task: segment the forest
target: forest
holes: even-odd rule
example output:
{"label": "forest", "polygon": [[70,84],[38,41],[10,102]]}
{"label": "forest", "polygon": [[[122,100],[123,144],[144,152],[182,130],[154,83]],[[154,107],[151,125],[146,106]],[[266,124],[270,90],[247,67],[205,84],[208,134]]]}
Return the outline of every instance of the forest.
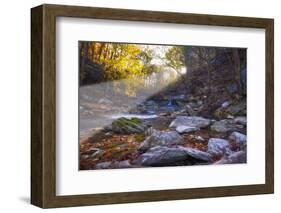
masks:
{"label": "forest", "polygon": [[246,108],[247,74],[247,50],[243,48],[165,45],[119,43],[84,41],[79,41],[79,130],[80,134],[79,147],[79,170],[86,170],[128,168],[202,165],[247,163],[247,116]]}

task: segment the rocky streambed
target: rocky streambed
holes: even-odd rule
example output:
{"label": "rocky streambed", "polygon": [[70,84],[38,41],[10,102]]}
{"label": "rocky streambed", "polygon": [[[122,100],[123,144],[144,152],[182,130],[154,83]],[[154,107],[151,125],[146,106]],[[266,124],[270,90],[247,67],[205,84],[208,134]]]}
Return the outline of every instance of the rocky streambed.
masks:
{"label": "rocky streambed", "polygon": [[95,132],[88,136],[80,138],[80,169],[84,170],[93,169],[105,169],[128,168],[170,166],[203,165],[217,164],[246,163],[247,157],[247,143],[246,130],[247,126],[246,117],[246,105],[243,100],[238,102],[230,103],[224,102],[215,112],[213,116],[202,116],[199,110],[193,105],[185,103],[184,107],[174,103],[170,103],[166,108],[157,106],[153,102],[149,102],[144,106],[138,106],[137,109],[133,109],[129,115],[122,117],[116,116],[109,125],[100,128],[96,128]]}

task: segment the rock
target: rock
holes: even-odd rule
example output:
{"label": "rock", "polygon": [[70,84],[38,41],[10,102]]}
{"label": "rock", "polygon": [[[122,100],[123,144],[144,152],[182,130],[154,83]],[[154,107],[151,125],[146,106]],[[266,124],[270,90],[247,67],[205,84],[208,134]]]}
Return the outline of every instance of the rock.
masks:
{"label": "rock", "polygon": [[95,165],[94,169],[106,169],[110,168],[111,162],[101,162],[103,163],[99,163]]}
{"label": "rock", "polygon": [[176,128],[180,126],[185,126],[199,128],[204,128],[210,125],[211,121],[202,117],[194,116],[179,116],[174,120],[172,121],[169,127],[172,128]]}
{"label": "rock", "polygon": [[110,165],[110,168],[128,168],[132,167],[132,166],[129,161],[130,160],[126,160],[122,161],[118,161],[114,162]]}
{"label": "rock", "polygon": [[223,120],[217,121],[212,124],[211,126],[211,130],[219,132],[223,132],[236,131],[242,130],[244,127],[243,125],[237,124],[233,121],[235,120],[229,119],[225,119]]}
{"label": "rock", "polygon": [[229,119],[234,119],[234,116],[230,115],[227,115],[226,118]]}
{"label": "rock", "polygon": [[228,107],[230,104],[230,102],[228,101],[226,101],[222,103],[221,107],[224,108]]}
{"label": "rock", "polygon": [[175,148],[171,148],[158,146],[153,148],[152,148],[147,152],[141,155],[137,161],[138,161],[140,165],[145,166],[167,166],[186,160],[187,156],[185,151],[181,149]]}
{"label": "rock", "polygon": [[247,140],[247,136],[238,132],[234,132],[229,136],[229,140],[234,143],[235,148],[236,147],[240,147],[238,148],[243,149],[246,147]]}
{"label": "rock", "polygon": [[201,151],[197,149],[191,148],[184,148],[184,149],[188,155],[198,160],[200,160],[208,162],[212,162],[211,155],[209,153]]}
{"label": "rock", "polygon": [[246,111],[246,101],[244,100],[245,101],[241,101],[235,104],[230,105],[227,109],[227,112],[231,114],[232,115],[244,115]]}
{"label": "rock", "polygon": [[124,168],[128,168],[132,167],[132,166],[129,161],[130,160],[125,160],[123,161],[107,162],[105,162],[99,163],[94,166],[94,169],[109,169]]}
{"label": "rock", "polygon": [[160,131],[154,130],[150,136],[143,141],[140,145],[138,149],[140,152],[144,152],[153,147],[158,146],[168,146],[182,144],[183,142],[183,140],[181,136],[175,131]]}
{"label": "rock", "polygon": [[85,160],[90,158],[94,158],[101,155],[103,152],[101,149],[97,148],[90,148],[90,149],[86,151],[81,154],[81,158]]}
{"label": "rock", "polygon": [[214,156],[221,156],[230,152],[230,145],[229,141],[223,139],[217,138],[210,138],[208,142],[208,148],[207,152]]}
{"label": "rock", "polygon": [[196,127],[182,126],[178,126],[176,129],[177,132],[181,134],[183,133],[187,133],[192,132],[199,130],[200,129]]}
{"label": "rock", "polygon": [[168,112],[163,112],[159,113],[159,116],[167,116],[171,115],[171,112],[167,111]]}
{"label": "rock", "polygon": [[186,112],[191,116],[194,116],[198,113],[196,112],[195,112],[191,106],[189,105],[191,104],[187,104],[185,107]]}
{"label": "rock", "polygon": [[188,165],[192,165],[198,163],[207,162],[211,162],[211,157],[210,159],[209,154],[195,149],[190,148],[178,147],[173,147],[171,148],[163,146],[158,146],[153,148],[152,148],[147,152],[141,155],[138,160],[137,160],[140,165],[145,166],[165,166]]}
{"label": "rock", "polygon": [[247,155],[246,151],[237,151],[239,152],[235,152],[228,156],[223,157],[223,158],[215,163],[216,164],[229,164],[246,163],[247,161]]}
{"label": "rock", "polygon": [[141,120],[137,118],[133,118],[129,119],[122,117],[112,122],[111,129],[113,132],[123,134],[140,133],[144,132],[146,128],[146,126]]}
{"label": "rock", "polygon": [[240,117],[236,117],[234,120],[235,123],[243,125],[247,125],[247,118],[244,116],[238,116]]}
{"label": "rock", "polygon": [[189,137],[191,140],[195,140],[199,142],[203,142],[206,140],[204,138],[198,135],[189,135]]}

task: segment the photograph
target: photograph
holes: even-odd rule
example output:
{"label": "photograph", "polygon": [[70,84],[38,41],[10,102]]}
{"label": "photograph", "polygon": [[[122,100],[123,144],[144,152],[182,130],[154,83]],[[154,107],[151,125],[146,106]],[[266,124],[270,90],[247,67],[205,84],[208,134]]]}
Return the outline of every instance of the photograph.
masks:
{"label": "photograph", "polygon": [[247,106],[246,102],[247,88],[247,48],[219,47],[122,43],[87,41],[78,41],[79,59],[79,120],[79,170],[88,170],[175,166],[208,165],[247,163]]}

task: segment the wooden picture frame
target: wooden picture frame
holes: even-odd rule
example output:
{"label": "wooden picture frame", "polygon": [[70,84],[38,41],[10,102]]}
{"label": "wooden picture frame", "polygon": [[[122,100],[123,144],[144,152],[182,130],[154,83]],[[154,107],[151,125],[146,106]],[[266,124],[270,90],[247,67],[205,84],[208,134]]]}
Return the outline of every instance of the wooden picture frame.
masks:
{"label": "wooden picture frame", "polygon": [[[32,111],[31,124],[31,204],[44,208],[92,205],[139,202],[173,200],[196,198],[261,194],[273,193],[274,189],[274,23],[273,19],[256,18],[194,14],[163,12],[86,7],[57,5],[51,5],[45,4],[31,9],[31,113]],[[63,17],[86,18],[152,22],[219,26],[258,28],[265,29],[266,39],[266,137],[266,152],[265,184],[200,188],[151,191],[113,193],[78,195],[60,196],[56,196],[56,81],[56,17]]]}

